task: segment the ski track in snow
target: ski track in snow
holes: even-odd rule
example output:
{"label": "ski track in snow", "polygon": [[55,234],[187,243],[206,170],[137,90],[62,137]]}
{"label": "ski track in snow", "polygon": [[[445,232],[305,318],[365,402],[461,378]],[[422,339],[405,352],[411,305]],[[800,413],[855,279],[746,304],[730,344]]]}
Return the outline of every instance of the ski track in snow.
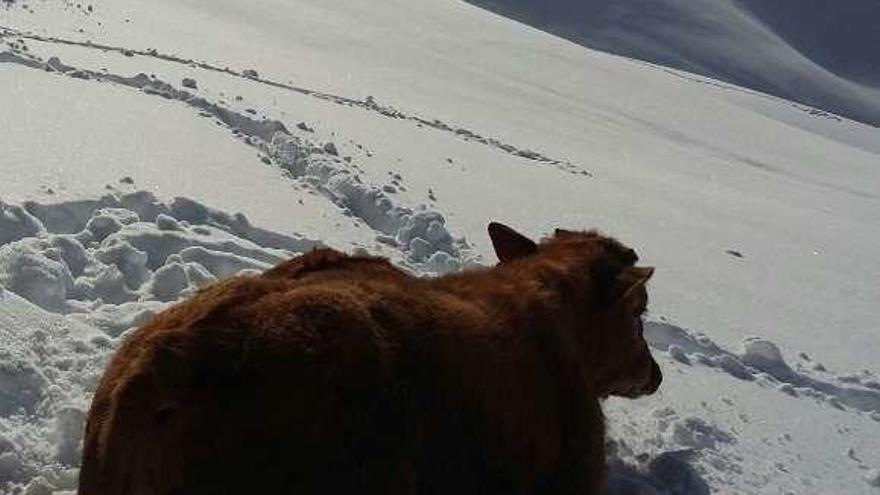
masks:
{"label": "ski track in snow", "polygon": [[[322,244],[317,240],[283,235],[255,227],[242,214],[229,214],[183,197],[164,202],[145,190],[52,204],[29,202],[19,205],[0,203],[0,324],[0,333],[17,332],[0,354],[0,493],[50,493],[54,490],[74,490],[88,400],[113,349],[128,332],[170,304],[219,279],[235,275],[253,275],[283,260]],[[880,422],[880,381],[872,372],[837,377],[804,356],[802,360],[813,368],[788,366],[772,341],[748,339],[741,354],[725,350],[704,336],[661,321],[648,321],[646,336],[656,354],[666,355],[673,366],[709,366],[732,377],[857,414],[868,414]],[[664,407],[651,413],[664,436],[653,454],[639,453],[622,438],[609,439],[610,494],[710,494],[709,482],[693,462],[709,458],[714,465],[736,466],[738,460],[724,448],[737,442],[736,436],[700,417],[681,417],[673,410]],[[28,313],[48,322],[41,326],[27,322]]]}
{"label": "ski track in snow", "polygon": [[[237,71],[227,67],[221,67],[159,52],[153,49],[140,50],[89,42],[80,42],[62,38],[26,33],[0,26],[0,39],[7,36],[36,41],[74,46],[107,52],[115,52],[129,57],[140,56],[193,67],[234,77],[241,78],[261,84],[294,92],[344,106],[360,108],[389,118],[414,122],[418,125],[453,134],[460,139],[479,143],[530,161],[554,166],[567,173],[578,176],[593,177],[592,173],[568,161],[551,158],[534,150],[520,148],[492,137],[487,137],[467,128],[451,125],[437,119],[430,119],[408,114],[388,106],[379,105],[371,95],[362,100],[322,92],[275,81],[260,76],[258,71],[251,69]],[[102,73],[92,73],[97,78],[101,78]]]}

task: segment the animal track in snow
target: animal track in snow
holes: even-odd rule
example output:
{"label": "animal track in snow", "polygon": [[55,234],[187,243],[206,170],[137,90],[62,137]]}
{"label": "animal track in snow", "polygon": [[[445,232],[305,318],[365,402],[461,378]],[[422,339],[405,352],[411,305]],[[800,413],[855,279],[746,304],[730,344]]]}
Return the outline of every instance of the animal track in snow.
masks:
{"label": "animal track in snow", "polygon": [[0,39],[9,36],[47,43],[53,43],[118,53],[128,57],[143,56],[245,79],[261,84],[294,92],[349,107],[355,107],[377,113],[388,118],[410,121],[418,125],[453,134],[460,139],[479,143],[499,150],[505,153],[535,162],[554,166],[567,173],[578,176],[593,177],[592,173],[568,161],[551,158],[539,152],[519,147],[460,126],[451,125],[437,119],[431,119],[409,114],[385,105],[380,105],[371,95],[363,99],[358,99],[322,92],[275,81],[260,76],[258,71],[247,69],[239,71],[173,55],[161,53],[154,49],[140,50],[89,42],[80,42],[63,38],[26,33],[0,26]]}
{"label": "animal track in snow", "polygon": [[377,240],[400,249],[405,255],[412,268],[418,268],[421,272],[448,273],[477,262],[478,258],[470,252],[470,247],[464,239],[454,238],[447,229],[445,217],[440,213],[422,206],[415,209],[406,207],[393,200],[389,188],[376,186],[363,182],[358,166],[348,158],[340,158],[332,143],[319,144],[291,134],[282,122],[276,120],[260,119],[230,109],[143,73],[130,77],[78,68],[65,64],[56,56],[44,61],[32,54],[6,51],[0,53],[0,63],[12,63],[76,78],[106,82],[139,90],[149,95],[181,102],[198,111],[201,115],[216,118],[219,123],[228,127],[247,144],[264,151],[263,163],[274,162],[292,178],[307,184],[330,199],[347,214],[362,221],[377,232]]}
{"label": "animal track in snow", "polygon": [[668,353],[674,360],[689,366],[700,364],[718,369],[738,379],[755,382],[765,386],[772,387],[790,396],[811,398],[839,409],[851,408],[869,414],[872,419],[880,422],[880,383],[872,373],[867,373],[863,376],[849,375],[833,377],[831,381],[815,377],[803,366],[791,367],[784,359],[779,349],[772,341],[756,338],[745,339],[741,354],[724,350],[704,335],[694,335],[679,327],[663,322],[650,321],[645,324],[645,337],[651,347]]}

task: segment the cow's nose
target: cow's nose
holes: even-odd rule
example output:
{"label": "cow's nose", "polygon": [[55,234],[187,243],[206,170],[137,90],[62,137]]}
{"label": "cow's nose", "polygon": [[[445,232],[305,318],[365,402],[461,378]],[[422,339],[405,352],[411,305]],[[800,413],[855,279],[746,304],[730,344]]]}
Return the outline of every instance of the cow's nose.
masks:
{"label": "cow's nose", "polygon": [[662,373],[658,365],[655,361],[652,361],[652,366],[650,378],[648,384],[642,388],[642,393],[646,395],[652,394],[656,392],[662,382]]}

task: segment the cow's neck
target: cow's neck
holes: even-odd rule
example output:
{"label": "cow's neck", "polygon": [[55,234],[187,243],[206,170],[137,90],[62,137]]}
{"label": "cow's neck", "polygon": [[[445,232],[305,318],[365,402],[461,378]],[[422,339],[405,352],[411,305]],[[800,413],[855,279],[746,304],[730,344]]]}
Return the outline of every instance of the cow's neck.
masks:
{"label": "cow's neck", "polygon": [[583,282],[571,275],[575,270],[561,263],[537,257],[487,269],[462,273],[437,280],[438,286],[490,311],[506,314],[522,322],[528,322],[533,325],[539,324],[549,330],[572,325],[575,321],[583,318],[588,309],[590,295]]}

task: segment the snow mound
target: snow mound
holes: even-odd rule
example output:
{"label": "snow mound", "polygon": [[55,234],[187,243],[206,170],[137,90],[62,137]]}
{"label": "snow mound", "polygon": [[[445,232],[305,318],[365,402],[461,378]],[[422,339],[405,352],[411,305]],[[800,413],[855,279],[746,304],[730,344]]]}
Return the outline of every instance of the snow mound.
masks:
{"label": "snow mound", "polygon": [[793,372],[785,361],[780,350],[774,342],[758,338],[751,338],[744,341],[743,346],[743,353],[741,359],[743,363],[756,369],[763,370],[774,370],[774,376]]}
{"label": "snow mound", "polygon": [[0,202],[0,245],[5,244],[26,237],[35,236],[41,232],[42,226],[39,221],[32,216],[20,206],[10,205]]}
{"label": "snow mound", "polygon": [[[43,309],[57,313],[90,313],[104,304],[120,305],[128,303],[170,302],[186,296],[207,283],[246,270],[263,270],[298,253],[318,246],[319,242],[267,232],[251,226],[244,216],[226,214],[185,198],[177,198],[167,205],[148,193],[136,192],[122,195],[108,195],[98,200],[87,200],[47,205],[27,203],[22,207],[6,207],[8,224],[21,227],[0,246],[0,285]],[[110,334],[118,334],[119,328],[113,327]]]}

